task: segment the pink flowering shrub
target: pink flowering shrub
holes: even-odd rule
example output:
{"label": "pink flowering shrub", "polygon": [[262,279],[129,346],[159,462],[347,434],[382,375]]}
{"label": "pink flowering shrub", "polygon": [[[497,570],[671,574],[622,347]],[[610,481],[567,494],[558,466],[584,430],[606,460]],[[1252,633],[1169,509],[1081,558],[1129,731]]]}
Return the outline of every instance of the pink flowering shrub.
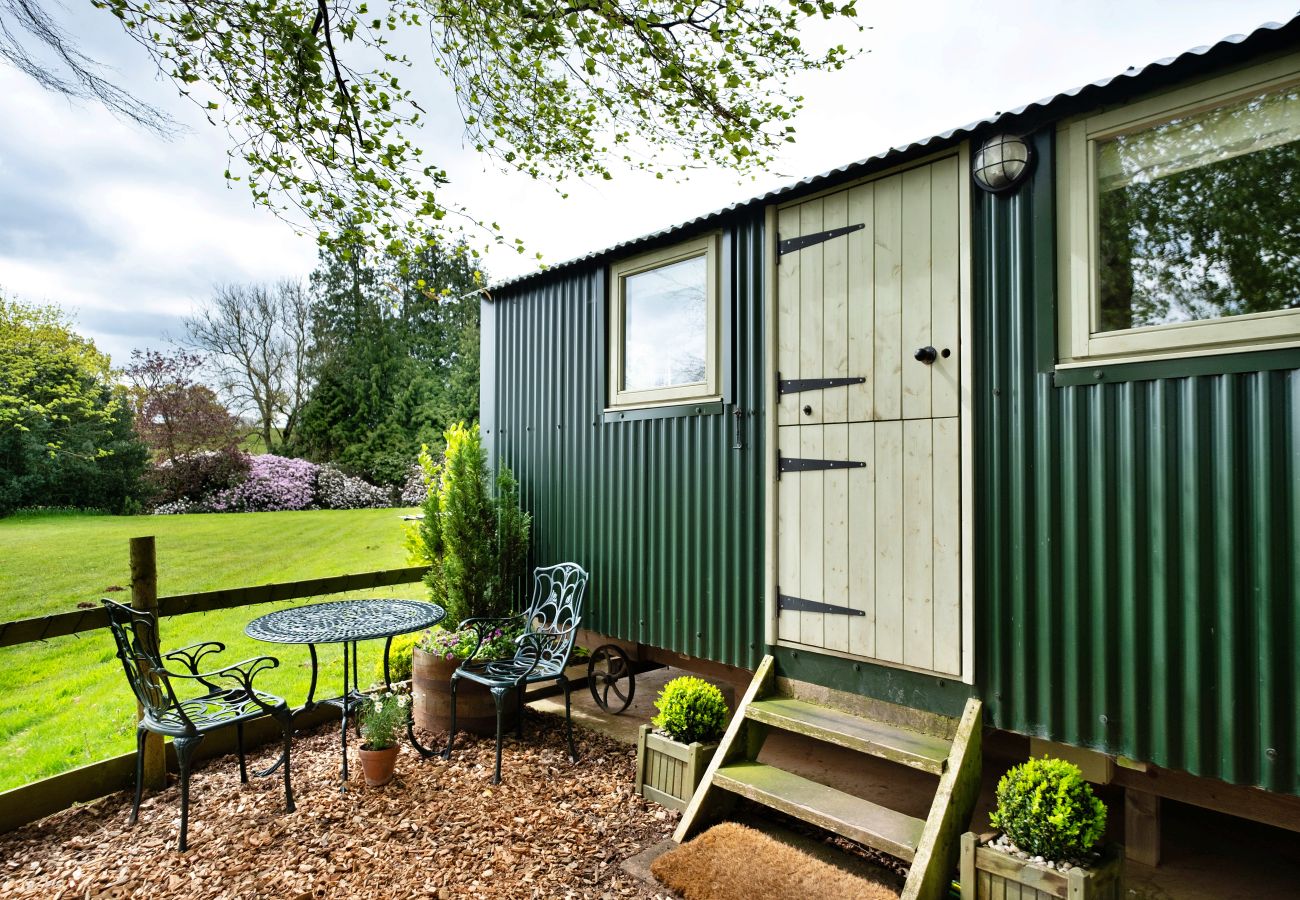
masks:
{"label": "pink flowering shrub", "polygon": [[360,478],[348,475],[332,464],[324,464],[318,471],[316,487],[316,506],[323,509],[336,509],[386,508],[392,504],[389,491],[371,484]]}
{"label": "pink flowering shrub", "polygon": [[429,489],[423,468],[417,463],[411,467],[401,489],[399,505],[405,507],[413,507],[422,505],[428,497]]}
{"label": "pink flowering shrub", "polygon": [[205,499],[218,492],[236,486],[246,478],[250,466],[251,456],[235,447],[219,450],[196,451],[154,464],[146,478],[154,491],[154,502],[159,508],[166,507],[166,513],[202,511]]}
{"label": "pink flowering shrub", "polygon": [[[226,454],[210,453],[193,455],[198,462],[207,465],[201,472],[218,471],[226,480],[215,481],[209,476],[206,489],[202,478],[195,476],[184,482],[186,489],[161,496],[155,514],[180,514],[196,512],[251,512],[320,509],[352,509],[389,507],[392,499],[389,491],[347,474],[331,464],[320,465],[305,460],[269,454],[250,456],[241,452]],[[200,471],[186,459],[186,467],[169,463],[156,467],[162,473]],[[213,461],[222,461],[229,454],[240,466],[215,467]]]}
{"label": "pink flowering shrub", "polygon": [[151,510],[153,515],[177,515],[209,511],[205,507],[194,501],[183,499],[159,504]]}
{"label": "pink flowering shrub", "polygon": [[316,490],[320,466],[309,461],[268,454],[252,456],[246,480],[214,495],[208,505],[215,512],[244,512],[302,510],[315,508]]}

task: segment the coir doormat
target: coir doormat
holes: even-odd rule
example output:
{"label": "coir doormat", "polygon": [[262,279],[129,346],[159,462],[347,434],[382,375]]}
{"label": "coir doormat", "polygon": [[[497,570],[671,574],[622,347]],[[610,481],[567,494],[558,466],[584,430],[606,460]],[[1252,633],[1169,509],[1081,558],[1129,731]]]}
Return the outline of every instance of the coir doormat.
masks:
{"label": "coir doormat", "polygon": [[651,864],[651,871],[662,883],[688,900],[765,900],[769,898],[797,898],[801,900],[897,900],[899,893],[887,885],[848,873],[752,828],[734,823],[723,823],[712,828],[690,841],[662,855]]}

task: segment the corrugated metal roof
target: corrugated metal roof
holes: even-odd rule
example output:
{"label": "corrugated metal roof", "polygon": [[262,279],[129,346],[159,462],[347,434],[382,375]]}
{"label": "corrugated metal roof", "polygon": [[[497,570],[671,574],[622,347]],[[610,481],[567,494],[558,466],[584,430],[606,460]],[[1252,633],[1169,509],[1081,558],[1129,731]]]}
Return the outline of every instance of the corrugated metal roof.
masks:
{"label": "corrugated metal roof", "polygon": [[753,206],[820,189],[827,183],[854,178],[952,145],[980,131],[1011,124],[1065,117],[1081,108],[1113,101],[1122,95],[1138,93],[1158,86],[1164,80],[1188,76],[1206,68],[1228,64],[1239,57],[1269,50],[1300,38],[1300,14],[1284,23],[1268,22],[1247,35],[1230,35],[1212,45],[1196,47],[1177,56],[1161,59],[1140,68],[1131,67],[1120,74],[1082,85],[1004,112],[999,112],[969,124],[896,147],[656,231],[597,250],[536,271],[496,283],[489,288],[490,293],[511,289],[541,278],[686,231],[709,225],[727,216]]}

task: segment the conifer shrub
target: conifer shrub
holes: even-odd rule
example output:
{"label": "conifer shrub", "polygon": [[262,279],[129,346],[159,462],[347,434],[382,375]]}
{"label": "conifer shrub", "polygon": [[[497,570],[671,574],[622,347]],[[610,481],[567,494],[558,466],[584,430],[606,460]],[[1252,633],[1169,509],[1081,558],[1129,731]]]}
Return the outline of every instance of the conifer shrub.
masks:
{"label": "conifer shrub", "polygon": [[654,703],[659,712],[651,722],[678,742],[689,744],[694,742],[709,743],[716,741],[722,736],[728,710],[722,692],[715,686],[695,676],[681,676],[668,681]]}
{"label": "conifer shrub", "polygon": [[447,623],[457,623],[469,617],[501,617],[516,611],[519,582],[524,570],[531,527],[531,515],[521,510],[517,482],[508,467],[502,465],[495,481],[495,490],[478,426],[458,423],[445,432],[446,447],[441,457],[434,457],[425,446],[419,459],[428,492],[421,506],[424,518],[408,531],[406,545],[412,561],[432,567],[425,579],[432,601],[445,607]]}
{"label": "conifer shrub", "polygon": [[996,789],[996,808],[991,817],[993,826],[1002,830],[1017,847],[1031,855],[1054,861],[1070,860],[1090,851],[1101,838],[1105,830],[1107,810],[1101,800],[1096,797],[1078,767],[1066,761],[1044,757],[1014,767],[1001,778]]}

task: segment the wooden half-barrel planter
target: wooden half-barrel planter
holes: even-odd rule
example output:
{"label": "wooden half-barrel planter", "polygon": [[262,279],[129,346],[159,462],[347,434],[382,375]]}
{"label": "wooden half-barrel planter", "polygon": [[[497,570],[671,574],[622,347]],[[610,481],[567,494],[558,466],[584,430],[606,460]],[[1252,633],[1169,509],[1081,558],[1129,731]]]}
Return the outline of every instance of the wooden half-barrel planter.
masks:
{"label": "wooden half-barrel planter", "polygon": [[683,744],[656,732],[648,725],[641,725],[637,745],[636,789],[638,794],[672,809],[685,811],[718,746],[717,742]]}
{"label": "wooden half-barrel planter", "polygon": [[1016,897],[1020,900],[1050,900],[1055,897],[1070,900],[1124,900],[1124,855],[1122,847],[1113,844],[1106,847],[1099,862],[1091,868],[1076,867],[1064,872],[981,845],[979,838],[972,832],[966,832],[961,839],[960,883],[962,900],[986,900]]}
{"label": "wooden half-barrel planter", "polygon": [[[416,647],[413,652],[412,669],[413,719],[416,727],[430,732],[447,732],[450,726],[451,705],[450,678],[462,662],[458,659],[449,660]],[[461,678],[457,688],[457,730],[490,737],[496,733],[496,708],[494,699],[486,686]],[[517,719],[517,705],[516,692],[512,689],[503,700],[503,733],[514,730]]]}

